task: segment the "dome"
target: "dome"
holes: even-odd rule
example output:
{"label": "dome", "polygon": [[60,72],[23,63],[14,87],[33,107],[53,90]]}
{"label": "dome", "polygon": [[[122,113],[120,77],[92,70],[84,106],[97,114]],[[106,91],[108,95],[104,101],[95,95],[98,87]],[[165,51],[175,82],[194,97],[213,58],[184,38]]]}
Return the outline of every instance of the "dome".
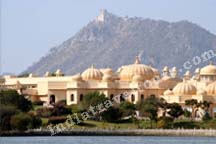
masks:
{"label": "dome", "polygon": [[32,73],[29,74],[30,79],[32,77],[36,77],[36,75]]}
{"label": "dome", "polygon": [[51,76],[51,73],[47,71],[44,76],[47,77]]}
{"label": "dome", "polygon": [[82,78],[80,74],[78,74],[73,76],[72,75],[72,80],[77,81],[82,81]]}
{"label": "dome", "polygon": [[201,73],[200,72],[200,68],[197,68],[194,73],[197,74]]}
{"label": "dome", "polygon": [[57,69],[55,73],[57,77],[58,76],[62,76],[63,74],[60,69]]}
{"label": "dome", "polygon": [[216,82],[214,82],[210,84],[206,87],[206,91],[208,95],[216,95]]}
{"label": "dome", "polygon": [[178,84],[174,87],[173,92],[175,95],[195,95],[196,93],[196,87],[193,85],[187,82],[182,82]]}
{"label": "dome", "polygon": [[169,70],[168,66],[165,66],[162,71],[165,72],[169,72]]}
{"label": "dome", "polygon": [[190,71],[185,71],[187,72],[183,75],[185,76],[189,76],[190,78],[191,74]]}
{"label": "dome", "polygon": [[153,78],[154,74],[154,73],[151,67],[146,65],[140,64],[140,61],[138,57],[136,57],[135,63],[127,66],[124,66],[120,72],[120,78],[121,80],[130,81],[132,80],[133,76],[138,75],[139,75],[145,80],[149,80]]}
{"label": "dome", "polygon": [[83,75],[81,75],[84,80],[101,80],[102,79],[103,73],[99,70],[95,68],[94,68],[93,64],[91,67],[85,70],[82,74]]}
{"label": "dome", "polygon": [[170,70],[173,72],[177,72],[177,68],[175,67],[174,67]]}
{"label": "dome", "polygon": [[100,69],[100,71],[104,74],[112,75],[113,74],[113,70],[111,68],[108,68],[104,69]]}
{"label": "dome", "polygon": [[107,74],[105,74],[102,79],[102,80],[106,82],[111,81],[112,81],[112,76]]}
{"label": "dome", "polygon": [[132,81],[137,82],[143,82],[144,80],[142,76],[140,75],[135,75],[134,77],[133,75]]}
{"label": "dome", "polygon": [[164,91],[163,95],[173,95],[173,92],[172,91],[168,89],[169,90]]}
{"label": "dome", "polygon": [[200,71],[200,75],[216,75],[216,66],[211,63],[207,66],[203,67]]}

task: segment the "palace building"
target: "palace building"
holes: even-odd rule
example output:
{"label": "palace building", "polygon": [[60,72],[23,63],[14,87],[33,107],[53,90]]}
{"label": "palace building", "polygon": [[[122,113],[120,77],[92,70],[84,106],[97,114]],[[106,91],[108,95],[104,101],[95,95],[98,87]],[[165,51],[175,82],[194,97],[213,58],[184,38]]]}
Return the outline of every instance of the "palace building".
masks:
{"label": "palace building", "polygon": [[207,101],[211,102],[210,113],[212,116],[216,111],[216,65],[210,64],[200,69],[195,70],[194,74],[191,74],[188,70],[181,79],[178,75],[178,71],[176,67],[169,69],[168,67],[164,67],[161,74],[158,70],[150,66],[142,64],[141,63],[138,57],[136,57],[134,64],[127,65],[120,67],[115,73],[111,68],[97,69],[93,65],[80,74],[78,74],[71,76],[64,76],[62,72],[58,69],[55,74],[55,76],[51,76],[51,72],[46,72],[43,77],[38,77],[32,73],[27,77],[4,76],[4,77],[0,79],[0,87],[7,89],[16,89],[20,93],[24,95],[32,101],[43,101],[48,104],[51,104],[61,100],[66,100],[67,105],[76,104],[80,103],[85,95],[90,92],[97,91],[104,94],[107,98],[112,98],[117,95],[122,95],[126,92],[129,93],[128,101],[135,103],[150,96],[154,96],[164,98],[169,103],[175,102],[180,104],[186,109],[185,100],[194,99],[201,101]]}

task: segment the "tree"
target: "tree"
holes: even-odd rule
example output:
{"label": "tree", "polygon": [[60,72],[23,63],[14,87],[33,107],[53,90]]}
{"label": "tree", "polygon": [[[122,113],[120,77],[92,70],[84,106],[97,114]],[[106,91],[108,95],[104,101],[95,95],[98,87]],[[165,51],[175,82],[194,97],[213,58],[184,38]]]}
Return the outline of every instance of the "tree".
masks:
{"label": "tree", "polygon": [[151,125],[151,129],[152,127],[152,123],[153,121],[157,121],[158,104],[158,102],[159,100],[155,97],[151,96],[153,97],[149,97],[144,101],[139,101],[137,104],[137,108],[143,116],[149,117]]}
{"label": "tree", "polygon": [[167,110],[169,105],[166,101],[165,99],[161,98],[160,98],[158,102],[159,107],[162,109],[162,116],[165,117],[166,117]]}
{"label": "tree", "polygon": [[93,92],[91,92],[86,94],[84,97],[84,98],[81,104],[82,104],[83,108],[86,110],[88,110],[90,106],[97,106],[99,104],[103,104],[104,101],[108,100],[108,98],[106,98],[104,94],[102,94],[97,91]]}
{"label": "tree", "polygon": [[[92,112],[90,110],[90,107],[92,107],[94,112],[93,116],[94,115],[92,118],[95,120],[100,120],[101,118],[101,114],[100,114],[104,109],[104,103],[107,99],[108,100],[108,98],[106,98],[104,94],[102,94],[97,91],[93,92],[91,92],[86,94],[86,96],[85,94],[82,103],[81,101],[81,106],[83,109],[83,111],[89,111],[91,114]],[[99,106],[101,107],[98,107]]]}
{"label": "tree", "polygon": [[119,108],[111,107],[107,110],[105,111],[101,114],[102,119],[108,122],[116,122],[122,117],[122,113]]}
{"label": "tree", "polygon": [[195,117],[195,110],[199,105],[197,100],[195,99],[189,99],[191,100],[186,100],[185,103],[186,104],[184,105],[191,106],[192,110],[192,115],[191,113],[192,119]]}
{"label": "tree", "polygon": [[10,122],[12,128],[18,130],[23,131],[29,129],[27,128],[31,128],[31,117],[28,115],[23,113],[19,113],[19,114],[12,116]]}
{"label": "tree", "polygon": [[11,125],[10,123],[11,117],[17,113],[17,111],[14,107],[10,106],[0,105],[0,131],[11,130]]}
{"label": "tree", "polygon": [[174,119],[177,118],[183,114],[184,112],[181,106],[177,103],[171,103],[173,104],[169,104],[168,108],[169,108],[168,114],[174,118]]}
{"label": "tree", "polygon": [[122,113],[122,115],[123,117],[132,116],[135,114],[135,110],[136,108],[134,104],[130,102],[126,101],[120,103],[119,108]]}
{"label": "tree", "polygon": [[19,95],[16,90],[2,90],[4,91],[0,91],[0,101],[2,105],[9,105],[14,106],[24,112],[25,112],[29,111],[32,107],[32,105],[31,101],[27,100],[23,95]]}

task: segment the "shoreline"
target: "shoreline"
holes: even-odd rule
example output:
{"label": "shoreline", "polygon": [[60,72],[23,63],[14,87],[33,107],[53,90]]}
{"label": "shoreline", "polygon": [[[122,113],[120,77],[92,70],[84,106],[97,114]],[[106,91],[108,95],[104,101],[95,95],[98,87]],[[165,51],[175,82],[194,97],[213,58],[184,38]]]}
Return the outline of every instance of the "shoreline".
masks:
{"label": "shoreline", "polygon": [[[64,131],[53,136],[175,136],[198,137],[216,137],[216,130],[210,129],[139,129],[127,130],[129,129],[121,130],[96,130],[74,130],[76,129],[72,130]],[[51,136],[51,135],[50,131],[46,130],[39,131],[37,130],[29,130],[24,132],[16,131],[0,132],[0,136],[3,137],[7,137],[26,136]]]}

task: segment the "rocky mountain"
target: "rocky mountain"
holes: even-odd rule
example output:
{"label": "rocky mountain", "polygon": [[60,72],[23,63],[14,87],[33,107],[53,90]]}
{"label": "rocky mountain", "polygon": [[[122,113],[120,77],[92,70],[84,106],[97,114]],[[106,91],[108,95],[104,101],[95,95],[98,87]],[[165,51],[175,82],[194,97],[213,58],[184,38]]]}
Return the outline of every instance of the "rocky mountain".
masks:
{"label": "rocky mountain", "polygon": [[[182,68],[184,63],[189,60],[192,63],[193,56],[201,56],[202,53],[209,50],[216,50],[216,36],[213,34],[197,25],[187,21],[171,22],[134,17],[130,18],[126,17],[119,17],[110,13],[105,10],[102,10],[99,16],[90,22],[73,36],[58,46],[52,48],[48,54],[40,59],[39,61],[28,68],[22,73],[28,73],[32,72],[36,74],[42,75],[47,71],[56,71],[56,69],[61,69],[66,74],[75,74],[81,72],[86,69],[92,64],[99,68],[111,67],[115,70],[121,66],[133,63],[136,55],[140,56],[142,63],[149,64],[159,69],[165,66],[177,66],[178,68]],[[207,63],[200,63],[202,64],[197,66],[200,67]],[[211,60],[215,62],[215,58]]]}

